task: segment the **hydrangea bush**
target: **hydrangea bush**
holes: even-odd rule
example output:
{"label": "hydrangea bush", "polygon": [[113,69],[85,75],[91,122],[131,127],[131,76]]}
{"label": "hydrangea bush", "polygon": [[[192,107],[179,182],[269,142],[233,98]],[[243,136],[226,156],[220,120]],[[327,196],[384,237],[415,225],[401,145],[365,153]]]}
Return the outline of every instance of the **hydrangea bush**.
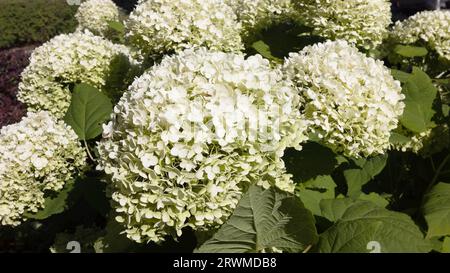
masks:
{"label": "hydrangea bush", "polygon": [[87,30],[70,34],[59,35],[43,45],[37,48],[33,53],[30,60],[30,65],[22,72],[22,80],[19,86],[18,99],[27,105],[29,111],[36,111],[43,110],[48,111],[59,118],[63,117],[70,104],[71,98],[71,88],[74,84],[82,82],[101,89],[105,84],[110,71],[110,65],[114,58],[120,55],[124,55],[128,56],[132,62],[137,62],[132,59],[130,50],[122,45],[117,45],[103,38],[94,35]]}
{"label": "hydrangea bush", "polygon": [[237,18],[231,7],[227,5],[221,0],[185,0],[181,1],[161,0],[146,0],[139,3],[126,22],[126,36],[130,44],[139,49],[147,55],[160,55],[189,48],[203,46],[215,50],[230,52],[242,50],[242,44],[240,34],[241,25],[237,22]]}
{"label": "hydrangea bush", "polygon": [[450,61],[450,11],[444,10],[442,11],[424,11],[410,17],[403,21],[396,22],[395,26],[394,26],[390,35],[390,39],[402,44],[411,44],[424,43],[429,48],[437,52],[440,57]]}
{"label": "hydrangea bush", "polygon": [[307,26],[312,28],[314,34],[331,40],[341,39],[345,40],[352,44],[364,49],[371,49],[381,44],[383,39],[388,35],[388,27],[391,23],[391,3],[387,0],[350,0],[346,1],[338,0],[292,0],[293,6],[296,12],[296,17],[298,21]]}
{"label": "hydrangea bush", "polygon": [[393,25],[388,0],[278,0],[274,1],[218,0],[140,0],[129,16],[119,17],[114,3],[104,0],[88,0],[80,6],[77,15],[79,26],[76,32],[55,37],[33,51],[29,65],[22,74],[18,98],[28,106],[28,114],[22,121],[3,128],[0,133],[0,251],[97,252],[311,252],[369,252],[374,242],[379,242],[379,252],[447,252],[450,240],[449,211],[445,205],[450,201],[450,66],[446,60],[448,41],[448,11],[425,12]]}
{"label": "hydrangea bush", "polygon": [[121,214],[116,219],[126,225],[126,231],[131,240],[160,242],[168,233],[180,236],[184,227],[189,226],[202,229],[213,228],[222,224],[236,206],[243,192],[253,183],[267,187],[274,185],[286,190],[293,191],[293,184],[285,173],[283,162],[278,158],[287,146],[297,146],[306,138],[303,133],[305,129],[299,110],[299,99],[290,82],[284,80],[280,71],[271,69],[268,61],[259,56],[252,56],[245,60],[244,55],[209,51],[203,48],[196,51],[188,50],[173,57],[167,57],[158,65],[136,80],[115,108],[113,119],[104,129],[104,140],[99,144],[100,168],[112,175],[113,193],[116,209]]}
{"label": "hydrangea bush", "polygon": [[119,9],[113,1],[109,0],[89,0],[82,3],[81,4],[75,16],[79,24],[78,29],[82,30],[86,29],[97,35],[101,35],[102,36],[106,35],[110,28],[108,23],[119,21],[120,14]]}
{"label": "hydrangea bush", "polygon": [[81,171],[85,165],[86,154],[79,143],[75,132],[62,121],[57,121],[50,113],[42,111],[35,113],[30,113],[25,117],[19,123],[3,127],[0,132],[0,224],[16,226],[22,222],[25,213],[35,213],[44,207],[46,193],[60,191],[69,180],[73,179],[77,172]]}
{"label": "hydrangea bush", "polygon": [[390,145],[389,139],[391,131],[397,128],[399,117],[403,114],[404,105],[402,101],[404,97],[401,92],[400,82],[394,80],[389,70],[381,62],[366,56],[344,41],[339,40],[334,42],[328,42],[306,47],[299,53],[291,53],[284,66],[286,76],[294,82],[305,101],[304,106],[305,119],[309,122],[308,130],[317,138],[322,141],[336,152],[352,157],[366,157],[378,154],[384,154]]}

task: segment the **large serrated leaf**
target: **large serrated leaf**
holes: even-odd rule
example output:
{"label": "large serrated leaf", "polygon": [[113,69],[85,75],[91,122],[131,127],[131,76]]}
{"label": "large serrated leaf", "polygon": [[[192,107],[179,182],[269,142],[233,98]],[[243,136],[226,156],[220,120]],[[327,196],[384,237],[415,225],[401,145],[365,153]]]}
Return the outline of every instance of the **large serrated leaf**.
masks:
{"label": "large serrated leaf", "polygon": [[435,113],[432,107],[438,91],[426,73],[417,68],[413,68],[413,72],[403,87],[406,98],[405,101],[405,109],[403,115],[400,120],[403,126],[415,133],[420,133],[425,131],[433,126],[432,119]]}
{"label": "large serrated leaf", "polygon": [[428,225],[428,229],[427,236],[429,238],[437,236],[443,236],[450,235],[450,184],[443,183],[439,183],[434,186],[430,192],[426,194],[423,209],[424,216]]}
{"label": "large serrated leaf", "polygon": [[297,189],[296,195],[298,196],[305,206],[308,209],[315,215],[321,216],[320,201],[324,199],[333,199],[335,196],[335,191],[336,185],[331,177],[332,176],[319,176],[306,182],[298,184]]}
{"label": "large serrated leaf", "polygon": [[45,200],[43,209],[34,214],[26,214],[26,217],[31,219],[40,220],[46,219],[53,215],[61,213],[65,211],[69,206],[68,202],[69,196],[74,187],[75,181],[71,180],[65,183],[65,187],[54,196],[48,197]]}
{"label": "large serrated leaf", "polygon": [[317,233],[313,216],[303,205],[299,199],[291,194],[272,188],[266,190],[257,186],[251,186],[248,191],[242,198],[233,214],[229,219],[210,240],[206,241],[197,251],[203,253],[235,253],[258,252],[265,250],[269,250],[273,247],[283,250],[288,250],[294,252],[298,252],[302,251],[309,246],[315,244],[317,240]]}
{"label": "large serrated leaf", "polygon": [[381,252],[385,253],[394,252],[429,252],[432,247],[430,242],[424,238],[421,232],[408,215],[401,213],[387,210],[367,201],[344,199],[334,199],[330,200],[322,200],[321,205],[323,215],[335,224],[321,234],[317,250],[322,253],[351,252],[359,253],[370,252],[372,243],[378,244]]}
{"label": "large serrated leaf", "polygon": [[112,104],[109,98],[94,87],[87,84],[79,84],[75,86],[72,96],[71,104],[64,119],[67,124],[70,125],[77,134],[80,140],[87,140],[92,139],[98,136],[102,133],[102,128],[101,124],[107,120],[112,111]]}

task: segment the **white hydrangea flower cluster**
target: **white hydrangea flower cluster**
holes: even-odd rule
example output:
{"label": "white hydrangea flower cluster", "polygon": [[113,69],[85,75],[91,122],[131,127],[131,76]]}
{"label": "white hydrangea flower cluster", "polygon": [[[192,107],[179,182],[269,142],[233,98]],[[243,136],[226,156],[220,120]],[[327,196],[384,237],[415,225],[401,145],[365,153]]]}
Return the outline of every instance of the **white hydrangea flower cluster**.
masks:
{"label": "white hydrangea flower cluster", "polygon": [[215,52],[202,48],[185,50],[176,55],[167,57],[134,82],[114,110],[113,120],[104,129],[104,138],[97,147],[101,158],[99,168],[112,176],[113,193],[112,197],[116,204],[117,220],[125,225],[127,236],[135,241],[162,241],[166,235],[180,236],[182,228],[189,226],[195,229],[206,229],[216,227],[224,222],[236,206],[244,190],[251,184],[258,184],[267,187],[275,185],[284,190],[293,191],[294,186],[285,170],[281,156],[287,146],[300,148],[299,144],[308,138],[304,134],[306,123],[302,121],[299,109],[300,99],[291,83],[284,80],[280,69],[271,69],[269,61],[258,55],[245,59],[244,54]]}
{"label": "white hydrangea flower cluster", "polygon": [[404,110],[403,96],[400,82],[394,80],[388,68],[384,66],[382,62],[368,57],[349,44],[345,41],[339,40],[334,42],[330,41],[306,47],[299,53],[291,53],[284,66],[285,73],[288,78],[293,80],[305,102],[304,114],[306,119],[310,122],[309,129],[313,137],[321,139],[323,143],[337,152],[352,157],[368,156],[376,154],[383,154],[389,147],[389,141],[391,130],[397,128],[398,121]]}
{"label": "white hydrangea flower cluster", "polygon": [[370,49],[375,47],[381,44],[383,39],[388,35],[388,27],[391,23],[391,2],[387,0],[348,0],[344,1],[340,0],[292,0],[296,13],[297,20],[302,24],[312,28],[314,34],[328,39],[335,40],[342,39],[361,48]]}
{"label": "white hydrangea flower cluster", "polygon": [[237,18],[232,9],[221,0],[182,0],[178,1],[166,0],[141,0],[126,22],[127,38],[131,44],[147,55],[160,55],[174,51],[180,51],[189,48],[202,46],[214,50],[229,52],[235,52],[240,51],[243,47],[240,35],[241,25],[237,22]]}
{"label": "white hydrangea flower cluster", "polygon": [[242,35],[244,39],[259,32],[273,24],[290,17],[292,11],[291,0],[226,0],[226,3],[232,7],[238,18],[238,20],[242,25]]}
{"label": "white hydrangea flower cluster", "polygon": [[439,11],[424,11],[416,14],[403,21],[396,23],[391,33],[391,39],[403,44],[413,44],[421,40],[425,42],[430,48],[435,50],[440,56],[450,61],[450,11],[446,10],[441,10]]}
{"label": "white hydrangea flower cluster", "polygon": [[85,166],[86,153],[79,143],[75,132],[61,121],[57,121],[52,115],[47,112],[42,111],[35,113],[30,113],[18,123],[4,127],[0,130],[0,225],[10,225],[15,226],[23,222],[23,213],[35,213],[44,206],[44,196],[47,191],[57,192],[62,189],[67,181],[73,178],[75,174]]}
{"label": "white hydrangea flower cluster", "polygon": [[97,35],[105,35],[109,29],[109,22],[114,21],[119,21],[119,16],[120,14],[119,9],[113,1],[109,0],[89,0],[81,3],[75,16],[79,24],[78,29],[82,30],[86,29]]}
{"label": "white hydrangea flower cluster", "polygon": [[104,86],[108,74],[111,61],[120,54],[127,55],[132,62],[137,63],[132,59],[130,51],[124,46],[114,44],[106,39],[93,35],[90,31],[86,31],[65,35],[59,35],[35,50],[31,57],[29,66],[22,72],[22,80],[19,86],[18,99],[27,105],[29,111],[35,111],[44,110],[50,112],[59,118],[63,117],[70,104],[71,98],[70,85],[81,82],[89,84],[100,89]]}
{"label": "white hydrangea flower cluster", "polygon": [[396,131],[401,133],[403,135],[409,136],[410,140],[406,142],[401,143],[391,144],[392,149],[404,152],[409,151],[418,154],[420,150],[421,151],[424,146],[424,142],[428,140],[431,136],[432,130],[431,128],[421,133],[414,134],[412,133],[407,129],[402,126],[400,126]]}

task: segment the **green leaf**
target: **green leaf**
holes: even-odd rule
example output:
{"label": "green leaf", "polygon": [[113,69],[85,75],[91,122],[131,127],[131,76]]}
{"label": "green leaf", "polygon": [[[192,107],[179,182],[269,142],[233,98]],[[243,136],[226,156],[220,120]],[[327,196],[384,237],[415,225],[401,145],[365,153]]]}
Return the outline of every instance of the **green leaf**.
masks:
{"label": "green leaf", "polygon": [[426,48],[422,47],[408,46],[402,45],[398,45],[394,47],[394,52],[401,56],[410,58],[415,57],[422,57],[427,55],[428,54],[428,50]]}
{"label": "green leaf", "polygon": [[411,76],[407,82],[403,86],[405,97],[406,95],[405,104],[405,109],[403,115],[400,120],[403,126],[415,133],[420,133],[425,131],[433,125],[432,118],[435,112],[432,107],[438,91],[426,73],[415,67]]}
{"label": "green leaf", "polygon": [[400,144],[405,144],[411,141],[411,138],[403,135],[396,132],[392,132],[390,138],[390,143],[393,144],[402,145]]}
{"label": "green leaf", "polygon": [[264,41],[260,40],[252,44],[252,47],[261,55],[267,59],[273,61],[280,63],[284,62],[283,61],[283,60],[276,57],[272,55],[270,48]]}
{"label": "green leaf", "polygon": [[118,32],[119,33],[125,33],[125,28],[124,24],[120,23],[122,22],[116,21],[109,21],[108,24],[109,27],[114,30]]}
{"label": "green leaf", "polygon": [[69,196],[74,187],[75,181],[71,180],[65,183],[65,187],[54,196],[49,197],[45,198],[44,207],[43,209],[39,211],[35,214],[26,214],[26,217],[37,220],[41,220],[49,218],[50,216],[64,212],[69,206],[68,202]]}
{"label": "green leaf", "polygon": [[424,200],[423,210],[424,216],[428,226],[427,238],[438,236],[443,236],[450,235],[450,184],[443,183],[439,183],[434,186],[430,192],[425,195]]}
{"label": "green leaf", "polygon": [[66,123],[72,127],[77,134],[80,140],[87,140],[92,139],[98,136],[102,133],[102,128],[101,124],[107,120],[112,112],[112,104],[109,98],[97,89],[87,84],[79,84],[75,86],[70,107],[69,108],[64,119]]}
{"label": "green leaf", "polygon": [[332,176],[319,176],[306,182],[298,184],[297,189],[296,195],[298,196],[305,206],[308,209],[315,215],[321,216],[320,201],[324,199],[333,199],[335,196],[335,191],[336,185],[331,177]]}
{"label": "green leaf", "polygon": [[399,81],[403,83],[406,83],[409,79],[411,75],[410,73],[407,73],[400,70],[392,69],[391,68],[391,73],[394,78]]}
{"label": "green leaf", "polygon": [[137,244],[129,239],[128,239],[126,235],[120,233],[124,230],[122,225],[115,221],[111,216],[107,223],[105,230],[105,235],[97,239],[94,244],[94,248],[96,253],[121,253],[133,251],[137,249]]}
{"label": "green leaf", "polygon": [[445,237],[442,245],[442,253],[450,253],[450,237]]}
{"label": "green leaf", "polygon": [[347,253],[352,252],[359,253],[370,252],[371,248],[370,245],[372,241],[380,246],[380,252],[384,253],[395,252],[430,252],[432,247],[431,243],[423,238],[423,235],[408,215],[401,213],[387,210],[367,201],[354,201],[350,199],[335,199],[333,200],[322,200],[321,205],[323,215],[327,215],[330,220],[336,222],[330,228],[320,235],[320,239],[317,248],[318,251],[324,253],[336,253],[340,252]]}
{"label": "green leaf", "polygon": [[314,142],[310,142],[303,145],[301,152],[294,149],[287,149],[283,158],[286,165],[287,172],[293,175],[294,182],[305,182],[320,175],[331,175],[338,164],[338,160],[332,150]]}
{"label": "green leaf", "polygon": [[377,193],[373,192],[372,192],[368,194],[362,193],[358,198],[358,199],[372,202],[373,203],[380,207],[385,208],[389,203],[390,202]]}
{"label": "green leaf", "polygon": [[387,159],[387,155],[379,155],[366,160],[362,162],[355,162],[357,166],[360,166],[360,169],[348,169],[343,172],[348,186],[347,195],[351,197],[357,197],[361,192],[362,186],[366,184],[383,170],[386,165]]}
{"label": "green leaf", "polygon": [[303,205],[299,199],[293,195],[279,190],[275,188],[271,188],[266,190],[257,186],[251,186],[248,191],[242,198],[233,214],[229,219],[210,240],[207,241],[196,251],[202,253],[234,253],[257,252],[265,250],[269,250],[273,247],[283,250],[288,250],[294,252],[298,252],[302,251],[309,246],[315,244],[317,240],[317,234],[313,215]]}

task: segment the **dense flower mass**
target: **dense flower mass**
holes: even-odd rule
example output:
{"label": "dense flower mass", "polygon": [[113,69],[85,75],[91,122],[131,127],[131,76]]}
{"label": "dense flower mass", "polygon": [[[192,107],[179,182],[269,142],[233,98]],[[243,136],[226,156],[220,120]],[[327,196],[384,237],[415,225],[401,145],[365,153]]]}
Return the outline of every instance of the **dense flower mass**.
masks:
{"label": "dense flower mass", "polygon": [[278,22],[289,17],[292,11],[291,0],[226,0],[226,3],[231,6],[237,15],[239,21],[242,25],[242,35],[244,39],[257,33],[274,23]]}
{"label": "dense flower mass", "polygon": [[442,57],[450,61],[450,11],[446,10],[442,10],[440,11],[424,11],[414,15],[403,21],[396,23],[391,33],[391,39],[403,44],[413,44],[420,41],[425,42],[429,48],[433,49]]}
{"label": "dense flower mass", "polygon": [[31,57],[30,64],[22,74],[22,80],[19,86],[18,99],[28,106],[29,111],[47,110],[59,118],[63,117],[70,104],[71,96],[70,86],[81,82],[89,84],[97,88],[101,89],[105,82],[109,72],[110,64],[114,58],[120,54],[130,55],[129,49],[121,45],[116,45],[109,41],[94,35],[90,31],[85,31],[66,35],[57,36],[34,51]]}
{"label": "dense flower mass", "polygon": [[56,192],[62,189],[67,181],[73,178],[76,173],[84,167],[86,155],[78,141],[75,132],[61,121],[57,121],[47,112],[42,111],[37,113],[30,113],[21,122],[4,127],[0,130],[0,225],[17,225],[23,222],[23,213],[35,213],[44,206],[44,196],[47,191]]}
{"label": "dense flower mass", "polygon": [[109,0],[89,0],[81,3],[75,16],[79,24],[79,29],[88,29],[93,33],[97,35],[105,35],[109,28],[109,22],[119,21],[119,9],[113,1]]}
{"label": "dense flower mass", "polygon": [[381,62],[368,57],[346,42],[341,40],[332,42],[331,41],[306,47],[300,53],[291,53],[284,66],[287,77],[293,80],[305,102],[304,114],[310,123],[309,128],[313,136],[322,140],[324,144],[338,152],[351,157],[367,156],[384,153],[389,147],[390,132],[397,127],[398,121],[403,112],[404,106],[400,83],[394,80],[389,71]]}
{"label": "dense flower mass", "polygon": [[272,69],[268,61],[257,54],[246,59],[243,54],[213,52],[201,47],[197,50],[189,49],[178,54],[164,58],[161,63],[136,80],[115,108],[112,122],[104,127],[104,140],[99,143],[98,148],[101,158],[99,167],[112,176],[113,193],[112,197],[119,215],[116,219],[125,225],[127,236],[138,242],[147,241],[162,241],[165,235],[180,235],[182,228],[189,226],[195,229],[206,229],[219,226],[229,216],[237,204],[244,190],[252,183],[266,186],[275,185],[285,190],[292,191],[293,185],[285,171],[283,162],[280,158],[287,146],[298,147],[306,138],[304,131],[305,125],[300,116],[298,96],[289,81],[284,81],[280,70]]}
{"label": "dense flower mass", "polygon": [[179,1],[165,0],[141,0],[135,9],[130,15],[126,23],[127,33],[127,37],[131,44],[149,55],[160,55],[169,52],[182,50],[188,48],[203,46],[213,50],[228,52],[238,51],[242,49],[240,34],[241,27],[232,9],[221,0],[183,0]]}
{"label": "dense flower mass", "polygon": [[344,1],[340,0],[292,0],[296,12],[296,16],[300,23],[312,28],[314,34],[332,40],[342,39],[361,48],[370,49],[378,46],[387,35],[388,31],[388,27],[391,23],[391,3],[387,0],[348,0]]}

